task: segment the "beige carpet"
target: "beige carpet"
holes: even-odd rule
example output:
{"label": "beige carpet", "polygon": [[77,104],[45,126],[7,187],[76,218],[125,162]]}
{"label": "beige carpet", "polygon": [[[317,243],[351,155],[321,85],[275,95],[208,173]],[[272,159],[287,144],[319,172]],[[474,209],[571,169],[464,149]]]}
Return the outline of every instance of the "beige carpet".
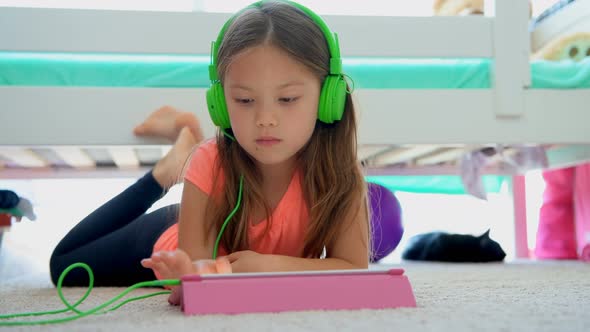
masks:
{"label": "beige carpet", "polygon": [[[178,307],[168,306],[165,295],[128,304],[116,311],[103,315],[98,315],[63,324],[0,329],[15,331],[154,331],[160,332],[189,330],[196,331],[403,331],[590,331],[590,265],[576,262],[517,262],[502,264],[467,264],[463,265],[416,263],[401,264],[411,280],[419,308],[380,310],[294,312],[275,314],[216,315],[184,317]],[[18,257],[4,251],[0,256],[0,314],[4,313],[57,309],[63,307],[45,272],[23,266]],[[81,309],[89,309],[117,295],[123,289],[113,288],[101,288],[94,291]],[[73,303],[84,293],[85,289],[67,289],[66,295]],[[140,290],[133,294],[147,293],[151,290]]]}

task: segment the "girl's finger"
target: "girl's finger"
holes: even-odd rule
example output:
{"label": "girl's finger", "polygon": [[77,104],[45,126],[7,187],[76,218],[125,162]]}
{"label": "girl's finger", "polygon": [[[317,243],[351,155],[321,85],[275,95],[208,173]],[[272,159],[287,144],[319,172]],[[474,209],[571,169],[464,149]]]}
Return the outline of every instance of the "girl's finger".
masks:
{"label": "girl's finger", "polygon": [[179,305],[182,299],[182,288],[180,287],[174,287],[168,299],[168,302],[172,305]]}
{"label": "girl's finger", "polygon": [[195,262],[194,265],[196,269],[196,273],[199,274],[208,274],[217,273],[215,261],[207,259],[203,259],[205,260],[200,260]]}
{"label": "girl's finger", "polygon": [[161,262],[163,261],[163,257],[165,254],[165,252],[154,252],[151,257],[151,259],[155,262]]}
{"label": "girl's finger", "polygon": [[224,257],[226,258],[226,259],[231,263],[235,262],[239,257],[239,252],[235,252],[230,254]]}
{"label": "girl's finger", "polygon": [[140,261],[140,263],[143,267],[150,268],[152,265],[153,267],[153,260],[150,258],[145,258]]}
{"label": "girl's finger", "polygon": [[168,267],[168,266],[163,263],[160,263],[152,262],[150,266],[146,266],[150,268],[155,272],[156,272],[162,277],[166,279],[170,279],[175,277],[175,274]]}
{"label": "girl's finger", "polygon": [[169,252],[163,251],[165,252],[158,252],[157,255],[157,261],[160,262],[164,263],[168,265],[172,265],[174,262],[174,260],[170,252]]}
{"label": "girl's finger", "polygon": [[166,263],[169,268],[174,271],[181,275],[188,274],[192,272],[192,264],[189,256],[180,252],[170,252],[162,256],[162,261]]}
{"label": "girl's finger", "polygon": [[217,273],[224,274],[228,273],[232,273],[232,267],[230,261],[225,257],[220,257],[215,261]]}

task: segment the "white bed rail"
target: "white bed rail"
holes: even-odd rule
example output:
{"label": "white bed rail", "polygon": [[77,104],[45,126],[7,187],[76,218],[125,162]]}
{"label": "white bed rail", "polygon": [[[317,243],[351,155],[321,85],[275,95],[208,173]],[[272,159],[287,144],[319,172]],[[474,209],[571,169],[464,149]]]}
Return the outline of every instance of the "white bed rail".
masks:
{"label": "white bed rail", "polygon": [[[209,54],[211,45],[222,25],[231,15],[223,13],[184,12],[111,11],[107,10],[24,8],[0,8],[0,49],[6,51],[130,53],[151,54]],[[323,17],[332,30],[338,33],[343,56],[426,57],[492,57],[494,53],[492,40],[493,20],[488,17],[406,17],[343,16],[332,15]]]}
{"label": "white bed rail", "polygon": [[[436,144],[553,143],[590,143],[590,111],[583,107],[564,107],[564,101],[569,105],[588,105],[588,92],[580,90],[527,90],[524,94],[525,116],[519,119],[509,118],[499,118],[494,115],[494,91],[483,89],[479,90],[359,90],[356,95],[360,117],[359,140],[361,144]],[[194,111],[202,121],[206,135],[212,135],[215,129],[210,122],[205,103],[205,89],[123,88],[2,87],[0,91],[0,145],[151,145],[159,142],[135,137],[130,130],[152,111],[165,104],[171,104],[182,109]]]}

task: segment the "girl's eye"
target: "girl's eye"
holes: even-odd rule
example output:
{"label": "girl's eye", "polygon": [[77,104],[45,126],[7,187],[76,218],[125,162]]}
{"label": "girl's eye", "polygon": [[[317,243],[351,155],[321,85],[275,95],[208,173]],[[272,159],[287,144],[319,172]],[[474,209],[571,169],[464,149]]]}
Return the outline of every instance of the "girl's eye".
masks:
{"label": "girl's eye", "polygon": [[236,103],[243,104],[248,104],[254,101],[252,100],[254,99],[246,98],[236,98],[235,101]]}
{"label": "girl's eye", "polygon": [[282,98],[279,98],[279,101],[285,103],[290,103],[294,102],[300,98],[298,97],[286,97]]}

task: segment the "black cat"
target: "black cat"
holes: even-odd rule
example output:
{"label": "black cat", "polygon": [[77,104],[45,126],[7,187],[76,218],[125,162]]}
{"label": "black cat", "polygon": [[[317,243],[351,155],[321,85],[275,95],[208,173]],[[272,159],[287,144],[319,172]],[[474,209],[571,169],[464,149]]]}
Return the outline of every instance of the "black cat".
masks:
{"label": "black cat", "polygon": [[435,232],[416,235],[410,239],[406,248],[402,254],[402,258],[406,260],[432,261],[453,262],[484,262],[503,261],[506,255],[500,245],[489,237],[489,230],[479,236],[463,234],[452,234],[441,232]]}

